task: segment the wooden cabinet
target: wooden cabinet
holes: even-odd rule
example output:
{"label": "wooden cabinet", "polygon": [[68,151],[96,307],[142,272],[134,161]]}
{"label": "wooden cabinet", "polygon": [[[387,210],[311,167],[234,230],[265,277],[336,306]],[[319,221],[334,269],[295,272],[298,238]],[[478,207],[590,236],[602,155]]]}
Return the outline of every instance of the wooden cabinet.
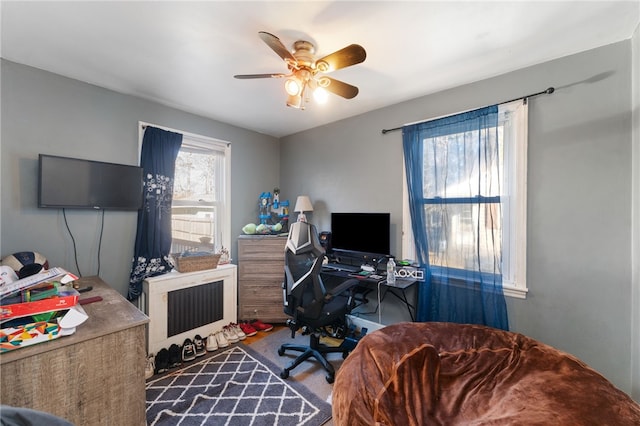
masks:
{"label": "wooden cabinet", "polygon": [[145,327],[149,320],[146,316],[117,292],[97,277],[80,278],[81,286],[92,286],[93,290],[82,294],[80,300],[99,295],[103,300],[83,306],[89,318],[78,327],[75,333],[69,336],[4,353],[0,358],[0,374],[1,378],[0,399],[2,404],[44,411],[65,419],[78,426],[111,425],[146,425],[145,379],[144,374],[146,355],[145,344]]}
{"label": "wooden cabinet", "polygon": [[265,322],[274,323],[285,323],[288,317],[284,314],[282,284],[284,277],[284,250],[287,240],[287,236],[249,236],[243,235],[238,238],[238,301],[239,305],[238,316],[240,320],[247,320],[258,319]]}

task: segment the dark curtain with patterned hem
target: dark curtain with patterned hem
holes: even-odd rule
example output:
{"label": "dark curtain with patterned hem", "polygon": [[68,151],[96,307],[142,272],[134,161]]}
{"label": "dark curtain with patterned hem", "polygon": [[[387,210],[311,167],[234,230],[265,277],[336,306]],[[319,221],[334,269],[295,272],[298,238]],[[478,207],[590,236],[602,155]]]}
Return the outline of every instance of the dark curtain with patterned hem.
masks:
{"label": "dark curtain with patterned hem", "polygon": [[136,300],[142,292],[142,283],[145,278],[160,275],[171,271],[173,267],[169,258],[172,240],[171,229],[171,210],[175,170],[175,164],[182,142],[183,135],[148,126],[145,130],[143,140],[140,165],[143,169],[144,181],[144,200],[143,207],[138,213],[138,219],[135,246],[129,285],[128,298],[131,302]]}

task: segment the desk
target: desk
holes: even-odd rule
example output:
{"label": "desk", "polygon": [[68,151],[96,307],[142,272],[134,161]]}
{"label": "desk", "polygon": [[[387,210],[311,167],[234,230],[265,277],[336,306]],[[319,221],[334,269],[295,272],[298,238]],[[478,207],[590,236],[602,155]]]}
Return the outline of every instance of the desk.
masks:
{"label": "desk", "polygon": [[389,292],[405,305],[409,313],[411,320],[415,321],[416,308],[414,304],[410,303],[406,295],[406,291],[417,282],[415,280],[402,278],[396,278],[396,283],[392,285],[387,284],[386,279],[372,279],[365,276],[354,276],[353,272],[343,271],[339,271],[323,267],[322,274],[323,279],[328,278],[339,280],[341,282],[347,279],[356,278],[361,284],[358,286],[364,289],[362,297],[365,304],[367,302],[366,295],[373,290],[377,288],[378,292],[378,305],[376,308],[379,314],[379,323],[380,321],[380,304]]}
{"label": "desk", "polygon": [[1,388],[0,399],[2,404],[44,411],[66,419],[77,426],[112,425],[146,425],[145,377],[144,372],[146,355],[145,344],[145,327],[149,319],[132,304],[97,277],[80,278],[80,286],[92,286],[93,290],[80,296],[80,300],[98,295],[104,300],[82,306],[89,317],[72,335],[4,353],[0,357]]}
{"label": "desk", "polygon": [[[413,286],[417,281],[409,279],[404,279],[396,278],[395,284],[390,285],[385,280],[380,283],[385,291],[379,297],[379,302],[382,302],[388,293],[392,294],[394,296],[400,300],[406,306],[412,321],[415,322],[416,307],[408,301],[406,294],[406,290]],[[380,285],[379,287],[379,295],[380,293]]]}

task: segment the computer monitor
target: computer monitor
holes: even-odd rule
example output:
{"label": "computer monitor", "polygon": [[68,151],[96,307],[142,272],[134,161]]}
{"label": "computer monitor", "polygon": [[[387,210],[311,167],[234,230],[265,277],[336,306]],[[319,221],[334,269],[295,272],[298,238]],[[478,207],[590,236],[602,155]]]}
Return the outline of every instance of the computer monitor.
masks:
{"label": "computer monitor", "polygon": [[331,243],[332,249],[336,254],[340,255],[369,258],[379,258],[385,256],[390,255],[390,213],[331,213]]}

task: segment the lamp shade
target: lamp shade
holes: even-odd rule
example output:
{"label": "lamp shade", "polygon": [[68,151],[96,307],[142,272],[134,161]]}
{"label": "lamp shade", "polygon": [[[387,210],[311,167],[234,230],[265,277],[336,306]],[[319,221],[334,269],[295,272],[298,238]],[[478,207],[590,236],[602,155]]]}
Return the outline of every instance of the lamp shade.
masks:
{"label": "lamp shade", "polygon": [[294,212],[298,212],[300,213],[313,211],[313,207],[311,202],[309,196],[304,195],[302,196],[298,196],[296,202],[294,210]]}

